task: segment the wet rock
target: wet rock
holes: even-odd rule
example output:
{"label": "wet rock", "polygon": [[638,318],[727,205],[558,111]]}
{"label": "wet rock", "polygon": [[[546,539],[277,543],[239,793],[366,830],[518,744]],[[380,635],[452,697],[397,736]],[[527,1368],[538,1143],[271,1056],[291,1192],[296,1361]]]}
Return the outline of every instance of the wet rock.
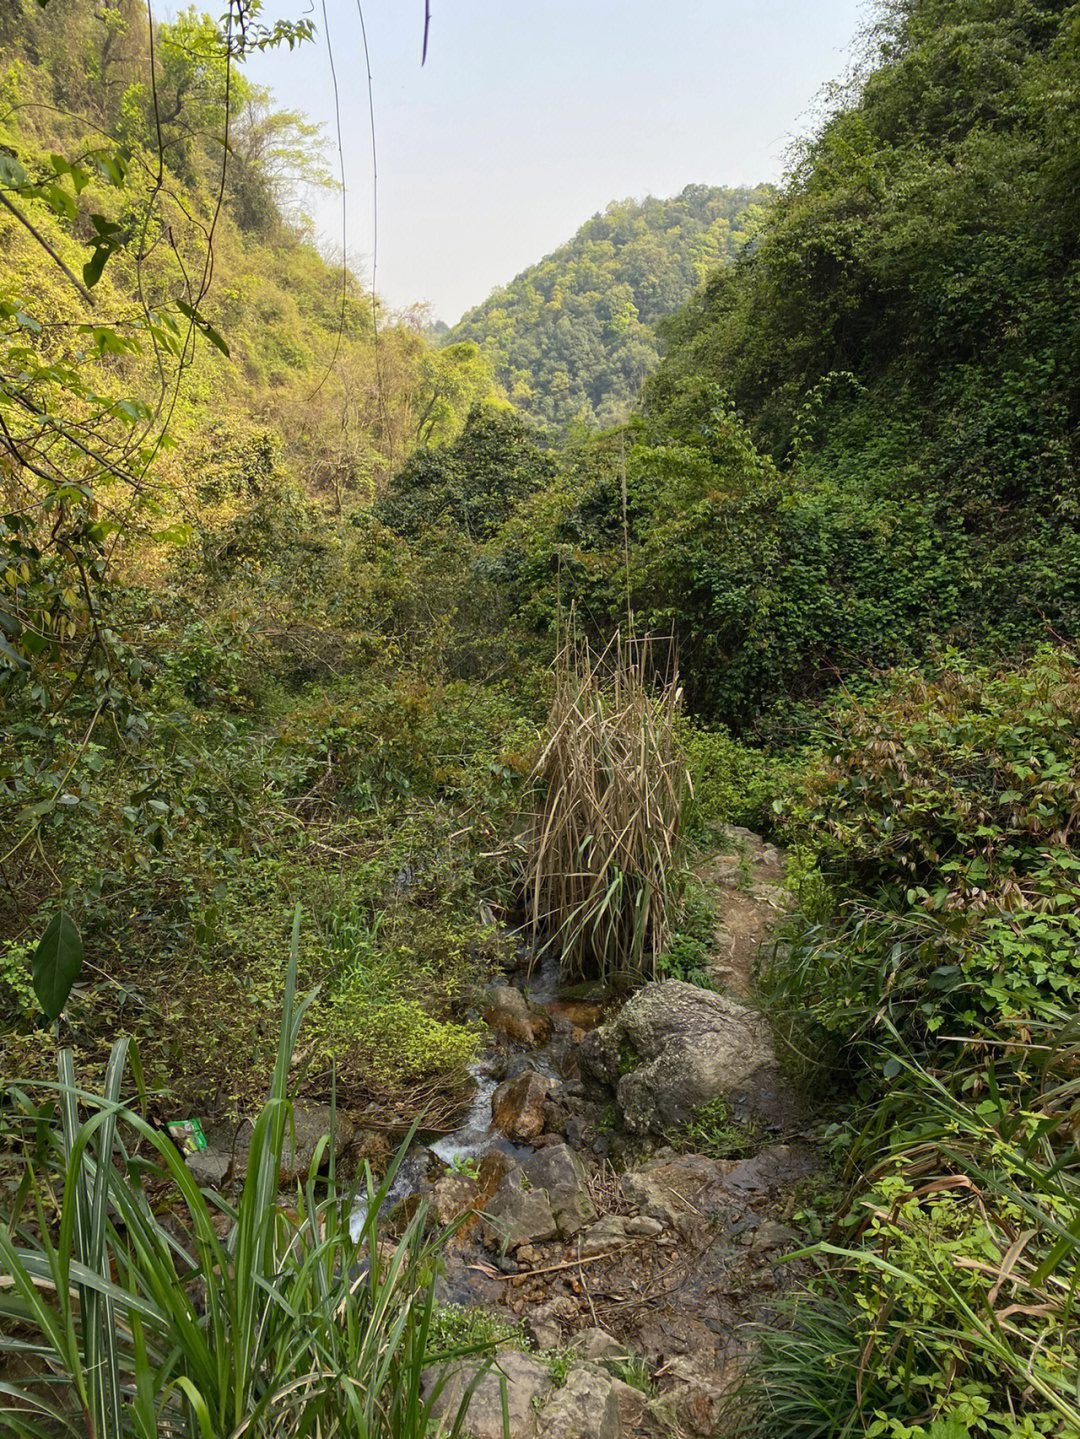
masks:
{"label": "wet rock", "polygon": [[546,1042],[551,1037],[552,1025],[550,1017],[543,1011],[532,1007],[520,990],[501,983],[492,987],[488,992],[488,1002],[483,1014],[484,1020],[495,1033],[512,1042],[533,1046]]}
{"label": "wet rock", "polygon": [[554,1239],[559,1230],[545,1189],[531,1187],[518,1170],[508,1176],[488,1205],[483,1226],[484,1241],[490,1247],[504,1251],[517,1249],[523,1245]]}
{"label": "wet rock", "polygon": [[532,1069],[504,1082],[492,1094],[492,1120],[495,1127],[512,1139],[527,1141],[539,1135],[544,1127],[543,1107],[551,1081]]}
{"label": "wet rock", "polygon": [[569,1112],[557,1103],[549,1099],[544,1102],[543,1109],[543,1117],[545,1130],[557,1136],[565,1135],[567,1124],[570,1118]]}
{"label": "wet rock", "polygon": [[509,1054],[502,1068],[501,1078],[507,1080],[514,1079],[533,1070],[535,1066],[535,1057],[526,1051]]}
{"label": "wet rock", "polygon": [[803,1122],[802,1108],[796,1095],[781,1080],[768,1026],[759,1014],[727,997],[679,981],[669,980],[646,986],[631,999],[614,1020],[589,1034],[581,1046],[581,1063],[590,1074],[616,1087],[616,1099],[627,1129],[636,1134],[663,1133],[688,1121],[699,1107],[718,1098],[726,1102],[737,1117],[751,1118],[775,1127],[792,1127]]}
{"label": "wet rock", "polygon": [[563,1386],[552,1395],[541,1412],[537,1433],[539,1439],[619,1439],[622,1432],[619,1409],[612,1378],[599,1370],[582,1367],[570,1371]]}
{"label": "wet rock", "polygon": [[[510,1439],[533,1439],[537,1434],[538,1409],[553,1388],[553,1382],[547,1368],[540,1360],[511,1349],[502,1349],[496,1356],[495,1364],[480,1381],[472,1395],[463,1429],[475,1439],[504,1439],[500,1376],[505,1376]],[[449,1429],[464,1393],[481,1367],[474,1363],[463,1363],[454,1367],[447,1373],[445,1385],[432,1404],[432,1418],[437,1429],[440,1421],[445,1420]],[[425,1400],[440,1379],[440,1370],[430,1369],[423,1376]]]}
{"label": "wet rock", "polygon": [[449,1173],[435,1183],[431,1196],[431,1206],[438,1224],[443,1227],[451,1224],[462,1215],[476,1209],[480,1201],[481,1187],[476,1179],[461,1174]]}

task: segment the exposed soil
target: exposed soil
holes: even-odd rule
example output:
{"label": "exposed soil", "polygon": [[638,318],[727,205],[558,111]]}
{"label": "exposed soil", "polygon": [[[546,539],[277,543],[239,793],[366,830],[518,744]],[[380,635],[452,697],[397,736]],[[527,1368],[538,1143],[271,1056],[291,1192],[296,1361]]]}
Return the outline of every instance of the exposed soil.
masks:
{"label": "exposed soil", "polygon": [[791,901],[784,887],[784,858],[781,850],[748,830],[731,825],[726,832],[719,849],[696,868],[695,873],[716,905],[716,916],[710,972],[717,984],[743,999],[752,997],[754,968],[760,947],[769,942],[773,928]]}

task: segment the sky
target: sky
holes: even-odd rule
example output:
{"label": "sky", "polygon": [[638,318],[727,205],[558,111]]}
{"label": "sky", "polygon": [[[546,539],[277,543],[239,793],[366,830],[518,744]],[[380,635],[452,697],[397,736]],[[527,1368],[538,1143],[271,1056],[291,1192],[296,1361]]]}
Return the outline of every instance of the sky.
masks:
{"label": "sky", "polygon": [[[572,236],[582,223],[615,199],[676,194],[687,184],[738,185],[781,179],[790,142],[812,128],[824,85],[844,75],[869,14],[866,0],[450,0],[432,0],[427,63],[421,68],[424,0],[363,0],[373,82],[378,206],[376,285],[393,309],[424,301],[448,324]],[[249,79],[271,87],[280,107],[301,110],[327,127],[335,172],[338,160],[331,54],[336,72],[346,190],[346,248],[351,260],[369,276],[372,251],[372,156],[365,66],[358,0],[265,0],[264,18],[311,16],[319,31],[316,41],[297,50],[255,54],[247,64]],[[341,196],[308,196],[321,247],[341,254]]]}

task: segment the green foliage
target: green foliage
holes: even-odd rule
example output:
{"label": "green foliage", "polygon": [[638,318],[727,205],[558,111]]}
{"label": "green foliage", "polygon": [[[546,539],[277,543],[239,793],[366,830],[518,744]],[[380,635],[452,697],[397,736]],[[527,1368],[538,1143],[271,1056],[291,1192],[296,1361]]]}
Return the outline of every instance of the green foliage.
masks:
{"label": "green foliage", "polygon": [[[3,1117],[5,1149],[15,1145],[22,1158],[21,1182],[0,1234],[7,1285],[0,1293],[4,1353],[20,1356],[20,1367],[3,1385],[4,1426],[11,1434],[185,1435],[219,1439],[248,1427],[269,1435],[357,1434],[423,1439],[439,1383],[421,1398],[421,1376],[430,1365],[490,1347],[484,1338],[442,1341],[433,1333],[435,1267],[452,1228],[425,1239],[426,1213],[422,1205],[393,1251],[381,1247],[375,1221],[404,1150],[377,1187],[366,1170],[367,1216],[351,1236],[351,1196],[338,1188],[332,1142],[328,1138],[292,1197],[278,1195],[279,1176],[292,1118],[287,1080],[306,1002],[296,1003],[298,914],[285,986],[281,1033],[269,1096],[256,1122],[243,1189],[235,1204],[197,1186],[172,1141],[146,1121],[137,1102],[124,1100],[130,1046],[125,1038],[114,1045],[100,1098],[76,1086],[70,1051],[62,1053],[56,1097],[37,1104],[19,1087]],[[315,1175],[322,1158],[329,1163],[329,1184],[320,1195]],[[458,1430],[468,1405],[468,1391],[454,1420]]]}
{"label": "green foliage", "polygon": [[[1079,1254],[1075,1226],[1077,1177],[1070,1129],[1075,1119],[1076,1078],[1057,1083],[1048,1068],[1046,1089],[1027,1107],[1006,1101],[989,1070],[987,1096],[977,1104],[961,1102],[917,1065],[905,1064],[900,1079],[857,1145],[852,1167],[866,1172],[848,1196],[829,1242],[817,1249],[832,1269],[798,1300],[790,1328],[767,1331],[747,1388],[761,1384],[770,1432],[791,1439],[859,1434],[917,1439],[956,1434],[1015,1439],[1035,1435],[1073,1436],[1080,1431],[1071,1296]],[[1075,1076],[1075,1043],[1069,1030],[1046,1033],[1058,1073]]]}
{"label": "green foliage", "polygon": [[724,825],[734,823],[759,830],[771,815],[772,805],[779,790],[781,777],[776,759],[767,753],[740,743],[723,728],[706,730],[688,726],[682,738],[693,791],[687,802],[687,820],[691,833],[703,841]]}
{"label": "green foliage", "polygon": [[726,1106],[718,1097],[699,1107],[674,1138],[677,1147],[685,1151],[705,1154],[716,1159],[744,1158],[760,1151],[765,1141],[763,1133],[751,1123],[741,1123],[731,1119]]}
{"label": "green foliage", "polygon": [[658,977],[676,979],[708,989],[716,987],[708,970],[714,946],[717,915],[713,904],[701,883],[690,877],[684,886],[680,913],[665,950],[655,958],[655,966]]}
{"label": "green foliage", "polygon": [[486,1351],[508,1346],[526,1350],[529,1344],[522,1320],[513,1323],[496,1312],[477,1305],[439,1305],[434,1314],[431,1329],[431,1340],[434,1348],[469,1348]]}
{"label": "green foliage", "polygon": [[[817,693],[840,673],[920,657],[937,642],[1008,651],[1053,632],[1070,639],[1080,623],[1076,557],[1080,550],[1076,434],[1077,351],[1071,335],[1079,272],[1072,244],[1080,181],[1072,155],[1077,123],[1071,89],[1078,36],[1071,7],[1034,3],[1012,8],[990,0],[904,0],[883,12],[861,88],[840,92],[834,112],[799,154],[787,188],[761,220],[753,246],[708,282],[685,311],[666,325],[667,356],[647,389],[646,414],[657,446],[697,449],[715,497],[708,529],[683,518],[682,495],[705,519],[704,495],[675,491],[659,565],[691,604],[684,656],[709,646],[704,683],[688,671],[694,703],[738,727],[760,720],[760,710]],[[732,495],[726,465],[712,458],[719,386],[781,476]]]}
{"label": "green foliage", "polygon": [[372,507],[376,519],[402,535],[413,538],[428,526],[450,524],[476,543],[488,539],[508,517],[514,504],[549,483],[554,469],[553,461],[536,446],[531,428],[512,411],[478,407],[472,411],[459,438],[438,450],[420,450],[392,478],[387,494]]}
{"label": "green foliage", "polygon": [[993,673],[947,659],[935,673],[902,672],[890,678],[870,700],[848,702],[832,710],[832,733],[786,815],[787,826],[816,856],[817,873],[844,903],[838,918],[805,926],[772,974],[780,998],[846,1045],[861,1045],[885,1022],[916,1048],[932,1044],[936,1035],[992,1033],[1045,1019],[1080,999],[1080,880],[1072,829],[1078,803],[1080,672],[1070,652],[1050,649],[1020,669]]}
{"label": "green foliage", "polygon": [[659,357],[654,322],[678,308],[716,265],[733,257],[748,241],[773,193],[770,187],[731,190],[690,185],[678,197],[613,203],[582,226],[574,238],[467,314],[450,333],[451,339],[476,341],[490,361],[496,377],[514,403],[532,417],[563,432],[574,426],[609,425],[623,418]]}

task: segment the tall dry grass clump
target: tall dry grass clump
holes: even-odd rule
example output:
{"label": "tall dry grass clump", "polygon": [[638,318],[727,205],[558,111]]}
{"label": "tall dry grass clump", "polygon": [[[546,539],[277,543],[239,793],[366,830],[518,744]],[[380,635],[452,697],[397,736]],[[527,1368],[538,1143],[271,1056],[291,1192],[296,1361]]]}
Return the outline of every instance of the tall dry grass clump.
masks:
{"label": "tall dry grass clump", "polygon": [[558,950],[563,981],[651,976],[654,955],[666,948],[679,895],[682,849],[682,810],[689,779],[677,744],[676,725],[682,693],[674,666],[658,681],[652,639],[619,634],[599,653],[571,637],[556,658],[555,689],[546,742],[532,776],[544,794],[532,817],[527,849],[527,897],[536,948]]}

